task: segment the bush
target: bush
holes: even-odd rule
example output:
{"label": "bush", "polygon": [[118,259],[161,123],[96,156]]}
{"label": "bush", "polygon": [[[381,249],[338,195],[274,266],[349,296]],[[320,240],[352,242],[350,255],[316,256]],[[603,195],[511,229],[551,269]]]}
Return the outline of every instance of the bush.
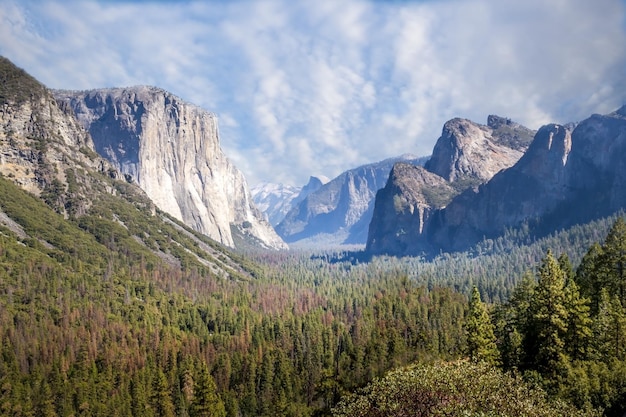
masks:
{"label": "bush", "polygon": [[596,411],[581,411],[561,401],[551,401],[542,389],[531,385],[516,377],[484,363],[474,363],[466,361],[414,366],[393,371],[383,378],[372,383],[361,392],[345,399],[332,411],[335,417],[349,417],[440,416],[509,416],[513,417],[584,416],[601,415]]}

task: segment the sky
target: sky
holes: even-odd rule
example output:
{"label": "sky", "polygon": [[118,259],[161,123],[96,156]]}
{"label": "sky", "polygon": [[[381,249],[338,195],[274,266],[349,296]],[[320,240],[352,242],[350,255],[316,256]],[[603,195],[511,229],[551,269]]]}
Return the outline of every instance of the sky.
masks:
{"label": "sky", "polygon": [[626,0],[441,0],[437,1],[293,0],[258,1],[0,0],[0,53],[51,88],[78,90],[153,84],[218,115],[221,148],[245,175],[250,186],[265,182],[303,186],[313,174],[331,178],[358,166],[407,153],[429,156],[445,122],[459,116],[485,125],[488,114],[502,115],[536,130],[544,124],[579,121],[594,113],[607,114],[626,104]]}

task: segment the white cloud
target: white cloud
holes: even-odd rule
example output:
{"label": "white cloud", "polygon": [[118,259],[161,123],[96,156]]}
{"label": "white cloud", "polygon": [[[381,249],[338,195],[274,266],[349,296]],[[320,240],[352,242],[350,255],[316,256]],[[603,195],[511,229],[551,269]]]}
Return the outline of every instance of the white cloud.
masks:
{"label": "white cloud", "polygon": [[188,2],[20,1],[0,0],[0,52],[51,87],[79,89],[132,84],[155,84],[220,115],[222,146],[253,184],[264,179],[302,185],[312,173],[332,177],[355,166],[408,152],[424,155],[430,152],[445,120],[458,116],[484,123],[488,114],[501,114],[537,129],[541,123],[579,120],[594,112],[609,112],[626,102],[626,30],[623,0],[496,1],[492,0],[393,2],[354,0],[285,1]]}

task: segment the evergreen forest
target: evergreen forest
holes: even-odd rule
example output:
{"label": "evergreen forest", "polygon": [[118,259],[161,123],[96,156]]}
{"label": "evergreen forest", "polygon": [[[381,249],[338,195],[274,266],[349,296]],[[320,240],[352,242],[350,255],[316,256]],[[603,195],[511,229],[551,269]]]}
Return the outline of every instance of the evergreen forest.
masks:
{"label": "evergreen forest", "polygon": [[434,259],[378,257],[365,260],[357,252],[233,252],[222,247],[154,209],[123,182],[107,179],[115,191],[97,195],[84,216],[60,215],[57,194],[46,195],[48,204],[0,177],[0,315],[0,415],[7,416],[477,416],[622,416],[626,408],[626,224],[620,215],[564,230],[537,241],[520,230],[512,230],[499,240],[483,242],[467,254],[443,254]]}

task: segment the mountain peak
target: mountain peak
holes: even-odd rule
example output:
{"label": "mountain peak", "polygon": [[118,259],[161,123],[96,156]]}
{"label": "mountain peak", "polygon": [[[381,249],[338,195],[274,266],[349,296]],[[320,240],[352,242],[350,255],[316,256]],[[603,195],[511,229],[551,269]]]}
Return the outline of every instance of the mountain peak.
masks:
{"label": "mountain peak", "polygon": [[487,126],[493,129],[496,129],[504,125],[508,126],[515,125],[515,124],[511,119],[503,117],[496,115],[488,115],[487,122]]}
{"label": "mountain peak", "polygon": [[[572,147],[572,143],[571,130],[564,126],[559,124],[549,124],[541,127],[537,132],[535,138],[524,157],[524,160],[533,159],[533,167],[530,173],[534,175],[539,169],[538,164],[545,167],[550,166],[565,165]],[[546,160],[547,157],[560,163],[550,163]]]}
{"label": "mountain peak", "polygon": [[329,179],[323,176],[320,177],[316,176],[310,176],[308,183],[303,187],[301,192],[300,195],[302,196],[303,193],[308,195],[310,193],[315,191],[325,184],[329,182]]}
{"label": "mountain peak", "polygon": [[488,119],[489,126],[480,125],[469,120],[458,118],[452,119],[444,124],[441,136],[437,141],[430,159],[424,166],[427,170],[438,175],[451,182],[459,181],[484,182],[503,169],[511,166],[521,157],[525,147],[519,143],[529,143],[533,132],[503,118],[491,115]]}
{"label": "mountain peak", "polygon": [[[377,196],[376,208],[387,208],[386,212],[375,213],[379,222],[384,222],[385,228],[371,226],[368,247],[373,253],[390,253],[398,255],[416,254],[422,251],[431,252],[466,250],[483,239],[501,236],[508,228],[525,227],[532,236],[541,236],[561,228],[607,216],[626,207],[626,196],[623,185],[626,175],[626,166],[622,157],[626,151],[626,120],[624,107],[608,115],[593,115],[580,123],[567,125],[549,124],[541,127],[523,156],[511,167],[498,173],[478,187],[453,195],[449,203],[437,208],[426,200],[424,210],[415,211],[409,216],[406,212],[394,213],[392,208],[416,195],[415,191],[391,192],[390,183]],[[491,137],[477,137],[479,144],[492,146],[493,142],[503,149],[502,137],[508,140],[515,135],[522,139],[527,133],[523,127],[502,118],[490,116],[488,121]],[[479,129],[457,119],[448,123],[441,140],[443,143],[468,144],[467,137],[450,139],[446,134],[462,134],[469,136]],[[462,163],[467,154],[477,156],[475,140],[474,147],[462,148],[449,147],[448,162],[452,170],[465,167]],[[409,172],[417,185],[423,176]],[[487,161],[477,159],[482,165]],[[420,186],[411,190],[424,189]]]}

